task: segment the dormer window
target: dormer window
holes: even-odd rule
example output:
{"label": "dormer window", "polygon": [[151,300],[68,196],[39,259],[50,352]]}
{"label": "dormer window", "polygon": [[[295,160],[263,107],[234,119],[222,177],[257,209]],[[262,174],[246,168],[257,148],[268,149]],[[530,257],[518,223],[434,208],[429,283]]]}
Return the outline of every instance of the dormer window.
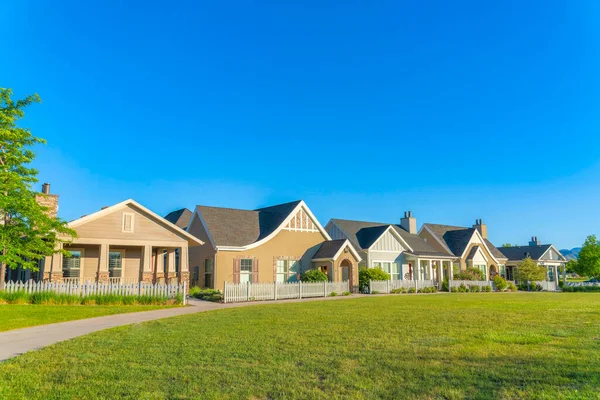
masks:
{"label": "dormer window", "polygon": [[135,214],[131,213],[123,213],[122,228],[122,232],[127,233],[133,233],[134,231],[134,224]]}

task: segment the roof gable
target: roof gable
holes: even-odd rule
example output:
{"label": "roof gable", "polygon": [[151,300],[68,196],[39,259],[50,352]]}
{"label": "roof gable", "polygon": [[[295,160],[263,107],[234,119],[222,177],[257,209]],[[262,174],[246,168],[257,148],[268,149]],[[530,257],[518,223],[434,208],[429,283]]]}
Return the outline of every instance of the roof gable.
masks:
{"label": "roof gable", "polygon": [[185,208],[173,211],[163,218],[176,225],[182,229],[186,229],[190,222],[191,218],[193,214],[189,209]]}
{"label": "roof gable", "polygon": [[[545,245],[525,246],[502,247],[498,249],[505,257],[512,261],[519,261],[529,257],[534,260],[540,260],[542,259],[549,260],[553,259],[545,255],[550,251],[553,251],[560,254],[550,243]],[[561,254],[556,261],[567,261]]]}
{"label": "roof gable", "polygon": [[396,251],[400,253],[406,250],[408,246],[395,229],[390,225],[376,240],[369,248],[370,250],[389,251]]}
{"label": "roof gable", "polygon": [[315,254],[312,258],[312,260],[324,260],[331,259],[336,260],[344,250],[346,247],[353,255],[357,261],[361,261],[361,257],[356,250],[352,245],[348,239],[339,239],[335,240],[324,241],[319,248]]}

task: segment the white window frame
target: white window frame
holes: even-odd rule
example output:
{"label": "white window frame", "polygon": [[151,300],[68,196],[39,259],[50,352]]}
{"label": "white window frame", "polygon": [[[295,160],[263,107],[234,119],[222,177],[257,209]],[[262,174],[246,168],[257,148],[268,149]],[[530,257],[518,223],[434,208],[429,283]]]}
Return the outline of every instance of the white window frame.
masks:
{"label": "white window frame", "polygon": [[[280,283],[284,283],[291,282],[289,278],[296,277],[300,270],[300,260],[294,259],[278,259],[275,266],[276,272],[276,282]],[[283,272],[279,272],[279,263],[283,264]],[[294,266],[296,266],[296,271],[294,272],[290,269]],[[295,279],[294,282],[297,280]]]}
{"label": "white window frame", "polygon": [[[125,250],[123,249],[109,249],[108,262],[108,267],[109,277],[119,278],[123,279],[124,278],[125,266]],[[120,276],[111,276],[110,259],[110,253],[120,253],[121,257],[119,258],[121,259]]]}
{"label": "white window frame", "polygon": [[[135,214],[133,213],[127,212],[123,212],[122,219],[122,232],[125,233],[134,233],[135,219]],[[126,225],[127,217],[130,217],[131,224],[131,228],[130,230],[126,229]]]}
{"label": "white window frame", "polygon": [[[488,266],[485,264],[473,264],[473,268],[477,269],[481,271],[483,275],[483,280],[486,281],[488,277]],[[482,266],[483,268],[483,269],[481,268]]]}
{"label": "white window frame", "polygon": [[[243,258],[239,260],[240,269],[239,274],[240,275],[239,282],[242,283],[251,283],[252,281],[252,274],[254,273],[253,269],[254,263],[254,259],[250,258]],[[250,269],[249,271],[245,271],[243,270],[243,266],[244,262],[250,262]],[[243,275],[246,278],[242,279]]]}
{"label": "white window frame", "polygon": [[[379,268],[390,275],[390,279],[394,281],[394,275],[397,275],[397,280],[401,280],[402,278],[402,264],[396,261],[382,260],[374,260],[372,263],[372,268]],[[392,274],[392,264],[397,264],[399,273],[397,274]],[[388,264],[388,267],[387,271],[383,264]]]}
{"label": "white window frame", "polygon": [[[79,266],[79,274],[78,278],[81,279],[83,270],[84,261],[85,253],[85,249],[83,248],[69,248],[65,250],[67,250],[71,252],[75,251],[80,253]],[[64,255],[63,256],[63,260],[61,268],[62,273],[63,271],[63,277],[65,269],[64,266],[65,259],[71,258]]]}

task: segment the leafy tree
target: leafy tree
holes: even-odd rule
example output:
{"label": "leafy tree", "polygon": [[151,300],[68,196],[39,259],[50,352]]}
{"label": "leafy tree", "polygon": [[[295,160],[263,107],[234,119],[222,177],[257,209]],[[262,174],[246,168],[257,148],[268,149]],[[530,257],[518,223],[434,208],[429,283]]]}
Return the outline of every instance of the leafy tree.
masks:
{"label": "leafy tree", "polygon": [[359,291],[364,291],[369,285],[369,280],[378,281],[387,280],[391,279],[390,275],[384,271],[380,268],[369,268],[361,267],[359,270]]}
{"label": "leafy tree", "polygon": [[505,243],[500,246],[506,248],[513,247],[517,247],[519,246],[515,244]]}
{"label": "leafy tree", "polygon": [[516,279],[519,281],[526,282],[541,281],[546,279],[547,270],[546,267],[539,265],[529,257],[528,257],[520,262],[516,270]]}
{"label": "leafy tree", "polygon": [[471,281],[483,280],[483,275],[482,271],[476,268],[470,267],[469,267],[464,270],[453,274],[453,279],[456,280],[473,280]]}
{"label": "leafy tree", "polygon": [[566,272],[569,273],[576,273],[578,267],[577,266],[577,260],[573,259],[571,259],[565,264]]}
{"label": "leafy tree", "polygon": [[328,281],[328,275],[321,271],[317,269],[311,269],[304,272],[301,277],[301,281],[304,282],[321,282]]}
{"label": "leafy tree", "polygon": [[[44,144],[45,140],[33,136],[28,129],[17,126],[18,120],[24,116],[24,109],[31,104],[41,102],[37,94],[15,101],[11,99],[12,93],[10,89],[0,88],[0,226],[0,290],[3,289],[6,267],[14,269],[20,266],[36,271],[38,260],[54,253],[57,242],[65,242],[57,236],[73,237],[76,233],[67,227],[66,223],[48,214],[48,208],[39,204],[36,199],[36,193],[31,186],[37,182],[37,170],[28,166],[36,156],[30,148],[37,144]],[[67,251],[59,250],[67,255]]]}
{"label": "leafy tree", "polygon": [[580,252],[579,251],[578,259],[574,267],[576,272],[580,275],[598,278],[600,277],[600,242],[595,235],[589,235],[586,239]]}

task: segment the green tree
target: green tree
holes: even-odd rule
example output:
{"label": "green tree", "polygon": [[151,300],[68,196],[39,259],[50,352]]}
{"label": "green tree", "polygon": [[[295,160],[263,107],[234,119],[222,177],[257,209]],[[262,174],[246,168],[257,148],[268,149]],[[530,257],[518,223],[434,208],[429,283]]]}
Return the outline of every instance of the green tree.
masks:
{"label": "green tree", "polygon": [[600,242],[595,235],[589,235],[586,239],[578,256],[578,260],[574,267],[576,272],[580,275],[598,278],[600,277]]}
{"label": "green tree", "polygon": [[566,272],[569,273],[576,273],[578,267],[577,266],[577,260],[573,259],[571,259],[565,264]]}
{"label": "green tree", "polygon": [[363,292],[369,285],[369,280],[378,281],[387,280],[391,279],[390,275],[384,271],[380,268],[369,268],[361,267],[359,270],[359,291]]}
{"label": "green tree", "polygon": [[501,247],[507,248],[514,247],[518,247],[520,246],[516,244],[504,243]]}
{"label": "green tree", "polygon": [[530,283],[534,281],[541,281],[546,279],[547,269],[544,267],[539,265],[533,260],[529,256],[520,262],[516,270],[516,280]]}
{"label": "green tree", "polygon": [[301,281],[304,282],[321,282],[328,281],[328,275],[321,271],[317,269],[311,269],[304,272],[301,277]]}
{"label": "green tree", "polygon": [[[4,278],[7,267],[14,269],[20,266],[36,271],[39,260],[54,253],[57,242],[65,242],[59,236],[70,238],[76,233],[66,226],[66,222],[50,216],[47,208],[40,205],[36,199],[36,193],[31,186],[37,182],[37,170],[28,166],[36,157],[31,148],[37,144],[44,144],[45,140],[33,136],[28,129],[17,126],[17,121],[24,116],[24,109],[31,104],[41,102],[37,94],[15,101],[11,99],[12,93],[10,89],[0,88],[0,251],[0,290],[4,289]],[[60,251],[68,255],[65,250]]]}

